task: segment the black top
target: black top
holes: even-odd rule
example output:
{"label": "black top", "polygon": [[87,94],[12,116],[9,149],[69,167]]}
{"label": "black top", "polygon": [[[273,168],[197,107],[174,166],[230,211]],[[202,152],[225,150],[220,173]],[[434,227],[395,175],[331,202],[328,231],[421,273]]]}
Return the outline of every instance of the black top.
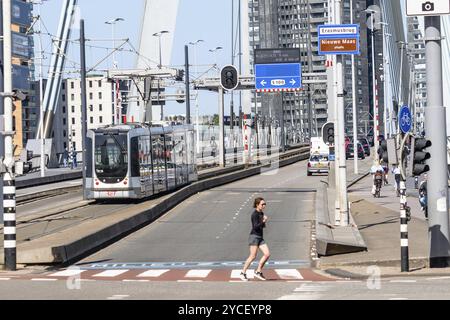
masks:
{"label": "black top", "polygon": [[261,237],[263,237],[263,228],[265,228],[265,224],[263,221],[264,214],[263,212],[259,212],[255,210],[252,214],[251,219],[252,225],[252,229],[250,233],[251,235],[255,235]]}

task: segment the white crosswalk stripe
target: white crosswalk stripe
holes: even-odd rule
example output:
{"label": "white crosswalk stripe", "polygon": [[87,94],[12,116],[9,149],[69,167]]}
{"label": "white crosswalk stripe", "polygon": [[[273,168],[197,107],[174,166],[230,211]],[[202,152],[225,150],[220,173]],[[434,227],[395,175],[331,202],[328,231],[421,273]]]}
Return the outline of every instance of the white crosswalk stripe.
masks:
{"label": "white crosswalk stripe", "polygon": [[120,275],[130,270],[126,269],[124,270],[106,270],[100,273],[93,275],[93,277],[115,277]]}
{"label": "white crosswalk stripe", "polygon": [[138,275],[137,277],[158,277],[164,274],[165,273],[171,271],[168,269],[159,269],[161,270],[156,269],[154,270],[149,270]]}
{"label": "white crosswalk stripe", "polygon": [[191,270],[184,276],[187,278],[206,278],[212,270]]}
{"label": "white crosswalk stripe", "polygon": [[[239,279],[240,273],[243,271],[240,269],[238,270],[234,269],[236,270],[232,270],[231,274],[231,278],[234,279]],[[248,279],[254,279],[254,270],[247,270],[246,274]]]}
{"label": "white crosswalk stripe", "polygon": [[79,275],[87,270],[72,269],[68,269],[63,271],[62,271],[52,274],[48,275],[50,276],[55,277],[69,277]]}
{"label": "white crosswalk stripe", "polygon": [[275,269],[275,272],[279,275],[281,279],[288,280],[299,280],[303,279],[303,278],[299,271],[295,269]]}

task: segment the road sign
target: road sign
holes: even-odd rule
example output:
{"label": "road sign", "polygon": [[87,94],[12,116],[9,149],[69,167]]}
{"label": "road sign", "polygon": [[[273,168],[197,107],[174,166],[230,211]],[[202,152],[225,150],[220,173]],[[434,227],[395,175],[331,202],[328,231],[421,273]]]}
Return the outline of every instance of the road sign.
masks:
{"label": "road sign", "polygon": [[254,64],[266,64],[287,63],[298,63],[301,61],[300,52],[299,48],[278,48],[274,49],[255,49]]}
{"label": "road sign", "polygon": [[431,1],[421,0],[406,0],[406,6],[407,16],[429,16],[450,15],[450,0],[435,0]]}
{"label": "road sign", "polygon": [[318,27],[319,43],[319,54],[323,55],[327,55],[360,54],[360,38],[359,25],[353,24],[348,25],[321,25]]}
{"label": "road sign", "polygon": [[255,64],[255,88],[259,91],[289,91],[300,90],[302,87],[301,63],[278,63],[276,64]]}
{"label": "road sign", "polygon": [[399,113],[399,117],[398,122],[399,120],[399,126],[402,132],[406,134],[407,133],[411,130],[412,124],[412,118],[411,113],[408,106],[407,107],[406,105],[402,107]]}

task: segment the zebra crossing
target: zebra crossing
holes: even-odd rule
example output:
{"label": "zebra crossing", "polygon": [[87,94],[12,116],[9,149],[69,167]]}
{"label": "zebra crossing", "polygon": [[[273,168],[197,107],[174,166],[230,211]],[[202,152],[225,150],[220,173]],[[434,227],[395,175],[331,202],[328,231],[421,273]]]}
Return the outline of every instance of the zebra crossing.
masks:
{"label": "zebra crossing", "polygon": [[[20,278],[37,281],[77,280],[88,281],[134,281],[143,282],[158,281],[191,282],[241,282],[239,275],[242,269],[107,269],[103,270],[99,269],[84,269],[76,267],[71,267],[67,269],[51,272],[47,272],[37,275],[27,275]],[[263,272],[267,281],[296,282],[327,281],[335,281],[336,279],[322,275],[309,268],[301,269],[278,269],[264,269]],[[254,277],[255,270],[248,269],[247,276],[250,281],[261,281]]]}

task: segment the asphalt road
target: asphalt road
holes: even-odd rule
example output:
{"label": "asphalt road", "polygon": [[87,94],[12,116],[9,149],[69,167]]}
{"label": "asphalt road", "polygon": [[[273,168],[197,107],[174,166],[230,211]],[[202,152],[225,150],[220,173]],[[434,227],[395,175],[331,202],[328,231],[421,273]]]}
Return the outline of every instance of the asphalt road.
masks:
{"label": "asphalt road", "polygon": [[211,262],[244,261],[248,254],[247,240],[251,227],[250,216],[253,211],[253,199],[258,196],[264,197],[268,204],[265,214],[270,217],[263,235],[271,250],[271,260],[293,260],[310,261],[311,225],[314,215],[314,204],[315,194],[314,189],[323,177],[317,176],[306,178],[306,163],[302,162],[261,175],[253,177],[200,193],[181,204],[147,227],[140,230],[82,261],[78,265],[84,265],[99,262],[119,263],[150,262]]}

